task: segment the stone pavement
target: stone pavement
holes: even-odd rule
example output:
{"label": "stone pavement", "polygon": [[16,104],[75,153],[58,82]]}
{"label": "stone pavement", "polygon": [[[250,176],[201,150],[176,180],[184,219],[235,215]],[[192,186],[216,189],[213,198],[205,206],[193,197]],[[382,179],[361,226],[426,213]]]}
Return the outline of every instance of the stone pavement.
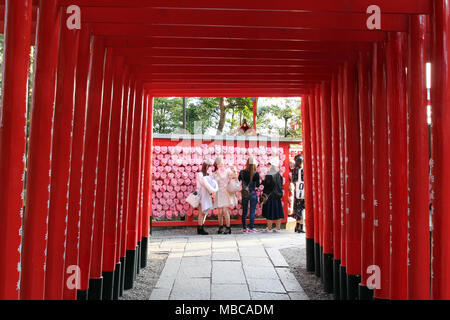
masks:
{"label": "stone pavement", "polygon": [[188,236],[152,237],[150,243],[150,250],[156,252],[169,252],[165,266],[155,287],[152,292],[150,300],[308,300],[307,296],[289,268],[279,249],[293,246],[300,247],[305,246],[305,237],[285,230],[280,233],[235,234],[229,235]]}

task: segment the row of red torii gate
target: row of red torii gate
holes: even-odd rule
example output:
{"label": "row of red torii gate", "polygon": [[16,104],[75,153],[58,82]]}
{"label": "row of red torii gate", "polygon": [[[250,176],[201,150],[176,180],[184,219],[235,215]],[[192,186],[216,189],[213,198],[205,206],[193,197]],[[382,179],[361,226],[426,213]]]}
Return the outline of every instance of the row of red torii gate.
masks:
{"label": "row of red torii gate", "polygon": [[[450,0],[373,1],[391,13],[383,15],[387,30],[367,32],[365,10],[371,1],[288,1],[284,4],[270,1],[229,1],[221,3],[145,0],[118,1],[121,10],[111,10],[103,0],[73,0],[85,10],[91,25],[73,30],[62,26],[62,9],[72,4],[69,0],[0,0],[4,15],[5,44],[2,105],[0,116],[0,299],[116,299],[131,286],[139,270],[146,263],[151,203],[153,97],[158,95],[225,96],[286,96],[301,95],[306,193],[307,268],[323,278],[325,290],[343,299],[449,299],[450,227],[450,140],[450,92],[449,88]],[[31,114],[31,129],[26,158],[27,88],[31,43],[37,47]],[[161,54],[173,54],[177,50],[186,50],[202,62],[174,69]],[[300,24],[317,30],[284,32],[251,25],[256,19],[234,19],[257,15],[289,29]],[[432,68],[431,106],[432,112],[431,140],[427,123],[426,64],[430,60]],[[129,26],[130,19],[139,19],[145,25],[147,9],[160,25],[150,28]],[[138,59],[138,65],[130,65],[130,56],[146,52],[158,63],[149,67],[147,58]],[[233,9],[214,15],[215,6],[227,6],[231,3],[246,13]],[[220,54],[228,57],[203,57],[207,49],[209,55]],[[174,29],[165,19],[180,23]],[[205,27],[196,25],[198,19],[205,19]],[[235,81],[254,81],[246,87]],[[304,19],[282,19],[300,14]],[[176,75],[185,83],[171,82]],[[229,32],[241,32],[238,40]],[[433,227],[430,234],[430,202]],[[191,7],[203,4],[195,13]],[[154,3],[160,4],[158,8],[147,8]],[[177,57],[192,62],[193,57]],[[173,42],[182,47],[168,48]],[[227,23],[234,28],[222,29]]]}

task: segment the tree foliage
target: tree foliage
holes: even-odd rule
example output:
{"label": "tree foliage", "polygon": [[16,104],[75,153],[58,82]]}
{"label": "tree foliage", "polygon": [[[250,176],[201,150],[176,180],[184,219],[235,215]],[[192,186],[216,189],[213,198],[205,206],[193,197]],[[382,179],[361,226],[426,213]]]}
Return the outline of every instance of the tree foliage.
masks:
{"label": "tree foliage", "polygon": [[[249,126],[253,127],[253,102],[251,98],[235,97],[220,98],[214,97],[208,97],[206,98],[188,98],[186,109],[186,130],[192,134],[197,130],[202,133],[215,134],[226,134],[231,135],[235,134],[245,118]],[[281,103],[274,103],[263,106],[259,109],[257,120],[257,126],[259,134],[268,135],[285,136],[285,129],[288,136],[295,137],[301,137],[301,127],[293,128],[292,124],[299,124],[300,111],[298,99],[283,99]],[[183,102],[182,98],[155,98],[154,105],[154,132],[166,134],[180,131],[182,127]],[[221,109],[221,99],[223,104]]]}

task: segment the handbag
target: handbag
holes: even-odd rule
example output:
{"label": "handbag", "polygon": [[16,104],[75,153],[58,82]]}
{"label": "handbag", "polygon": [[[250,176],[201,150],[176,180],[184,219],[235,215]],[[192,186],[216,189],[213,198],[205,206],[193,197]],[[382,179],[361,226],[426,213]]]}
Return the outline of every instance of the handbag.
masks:
{"label": "handbag", "polygon": [[192,193],[186,198],[186,202],[191,205],[194,209],[199,207],[200,203],[200,197],[198,192],[196,191]]}
{"label": "handbag", "polygon": [[227,186],[227,191],[230,193],[235,193],[241,191],[241,186],[240,182],[234,179],[230,181]]}
{"label": "handbag", "polygon": [[245,199],[250,198],[250,192],[249,187],[248,185],[244,185],[241,191],[242,198]]}
{"label": "handbag", "polygon": [[269,199],[272,194],[273,193],[269,194],[263,193],[260,198],[260,203],[261,205],[265,205]]}

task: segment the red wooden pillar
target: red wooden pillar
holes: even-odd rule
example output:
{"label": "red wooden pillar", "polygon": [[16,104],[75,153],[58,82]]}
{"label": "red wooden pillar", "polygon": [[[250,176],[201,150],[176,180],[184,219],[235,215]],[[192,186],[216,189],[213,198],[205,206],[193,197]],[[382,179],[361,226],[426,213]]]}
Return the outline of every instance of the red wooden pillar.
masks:
{"label": "red wooden pillar", "polygon": [[66,246],[66,242],[68,211],[68,197],[72,135],[72,130],[74,103],[75,77],[77,65],[79,31],[62,27],[61,34],[58,71],[57,76],[57,85],[52,146],[50,203],[48,228],[47,263],[45,282],[45,300],[62,300],[64,283]]}
{"label": "red wooden pillar", "polygon": [[360,51],[358,61],[358,88],[360,123],[361,172],[361,230],[362,234],[361,241],[361,283],[359,287],[359,296],[360,300],[367,300],[372,299],[373,291],[369,290],[366,285],[368,277],[367,270],[369,266],[373,265],[373,167],[372,116],[370,67],[371,59],[370,52]]}
{"label": "red wooden pillar", "polygon": [[389,159],[391,166],[390,174],[391,211],[391,255],[390,270],[391,274],[390,281],[390,298],[396,300],[402,300],[407,298],[407,180],[407,144],[406,133],[407,129],[406,110],[406,63],[405,59],[406,45],[406,33],[389,33],[386,62],[387,82],[388,129],[388,139]]}
{"label": "red wooden pillar", "polygon": [[377,299],[389,299],[390,259],[390,255],[388,250],[390,238],[390,223],[389,219],[390,215],[389,196],[389,167],[387,151],[388,149],[388,136],[386,94],[385,49],[385,43],[375,43],[373,48],[372,61],[372,107],[373,129],[373,154],[374,202],[374,263],[375,269],[369,272],[370,276],[377,276],[378,281],[372,281],[365,285],[370,289],[374,289],[374,297]]}
{"label": "red wooden pillar", "polygon": [[119,185],[120,138],[122,118],[122,108],[124,80],[123,78],[124,70],[124,57],[116,57],[113,64],[114,68],[113,92],[109,133],[108,156],[107,162],[105,200],[105,214],[104,237],[103,259],[102,266],[103,285],[102,300],[113,300],[114,277],[116,262],[117,228]]}
{"label": "red wooden pillar", "polygon": [[332,164],[331,168],[332,172],[332,192],[333,204],[332,208],[333,212],[333,281],[333,291],[336,299],[340,300],[340,293],[339,270],[341,262],[341,195],[340,144],[340,126],[339,117],[338,94],[338,75],[334,74],[331,81],[331,119],[332,151]]}
{"label": "red wooden pillar", "polygon": [[48,224],[48,215],[50,192],[50,166],[53,118],[55,98],[56,75],[58,60],[59,36],[61,17],[61,12],[56,0],[40,0],[36,44],[36,66],[33,95],[32,119],[29,142],[28,171],[26,185],[26,205],[24,221],[22,258],[21,299],[30,299],[39,300],[44,298],[44,290],[46,263],[46,252]]}
{"label": "red wooden pillar", "polygon": [[345,300],[347,296],[347,279],[346,272],[347,260],[346,247],[347,249],[346,234],[347,234],[345,225],[346,219],[346,210],[347,206],[346,197],[346,172],[345,139],[345,124],[344,120],[343,93],[343,68],[340,66],[338,74],[338,101],[339,123],[339,131],[340,141],[339,145],[340,161],[341,200],[340,198],[341,206],[340,214],[341,232],[341,238],[340,240],[341,252],[340,256],[341,260],[339,279],[339,290],[340,288],[339,296],[341,300]]}
{"label": "red wooden pillar", "polygon": [[139,181],[138,216],[138,226],[137,230],[138,248],[137,264],[136,269],[138,274],[141,267],[142,259],[146,260],[146,257],[142,257],[142,233],[143,209],[143,205],[144,181],[144,177],[146,153],[147,126],[148,116],[148,100],[146,91],[144,89],[143,96],[143,111],[141,129],[141,138],[140,171]]}
{"label": "red wooden pillar", "polygon": [[142,161],[141,168],[142,175],[141,179],[140,202],[140,212],[139,233],[138,238],[140,243],[139,262],[138,269],[142,268],[144,263],[147,259],[143,245],[144,229],[144,218],[145,196],[145,178],[147,165],[148,129],[149,114],[148,113],[149,104],[148,93],[144,92],[144,107],[145,112],[143,120],[142,129],[142,153],[141,157]]}
{"label": "red wooden pillar", "polygon": [[433,11],[433,23],[432,86],[432,154],[433,164],[432,173],[433,205],[433,242],[432,252],[433,256],[432,273],[432,298],[437,300],[450,299],[450,276],[448,270],[450,263],[450,214],[450,169],[449,165],[450,153],[450,135],[449,131],[450,115],[450,85],[449,80],[450,20],[450,2],[446,0],[435,0]]}
{"label": "red wooden pillar", "polygon": [[122,282],[122,275],[124,274],[125,262],[125,256],[122,256],[122,247],[124,246],[123,239],[123,225],[126,220],[124,218],[125,210],[124,206],[125,202],[124,196],[125,184],[125,168],[127,144],[128,121],[132,116],[132,110],[129,105],[130,99],[130,89],[131,81],[128,67],[125,67],[124,82],[123,107],[123,112],[121,128],[120,167],[120,183],[118,203],[118,214],[117,235],[116,258],[116,273],[114,283],[113,299],[116,300],[121,296],[121,291],[123,287]]}
{"label": "red wooden pillar", "polygon": [[132,141],[131,146],[129,176],[128,203],[128,216],[126,256],[125,283],[125,289],[131,289],[133,286],[133,280],[135,276],[136,268],[136,253],[138,241],[137,237],[138,235],[137,226],[138,228],[139,192],[141,153],[141,129],[143,114],[143,85],[141,81],[136,81],[136,97],[133,124]]}
{"label": "red wooden pillar", "polygon": [[91,67],[89,85],[89,91],[87,105],[86,125],[84,153],[81,204],[79,261],[80,273],[80,288],[78,292],[78,298],[84,300],[88,298],[88,295],[92,249],[92,242],[94,226],[94,202],[96,186],[97,157],[98,151],[102,99],[105,57],[105,51],[104,40],[98,37],[94,37],[93,44],[93,52],[91,60]]}
{"label": "red wooden pillar", "polygon": [[320,254],[319,233],[319,229],[318,216],[319,212],[318,197],[318,172],[317,151],[317,145],[316,116],[315,99],[314,90],[311,90],[311,94],[309,96],[310,117],[311,133],[311,145],[312,179],[313,206],[314,228],[314,258],[315,272],[316,276],[320,276]]}
{"label": "red wooden pillar", "polygon": [[323,179],[322,175],[323,169],[322,157],[323,157],[322,149],[321,126],[321,120],[322,108],[320,98],[320,85],[316,85],[314,90],[315,94],[316,122],[316,129],[317,151],[317,160],[318,190],[317,188],[318,196],[318,218],[319,226],[318,230],[319,234],[319,253],[320,251],[319,268],[320,272],[319,276],[323,279]]}
{"label": "red wooden pillar", "polygon": [[358,287],[360,282],[361,262],[361,178],[359,129],[359,114],[356,91],[357,84],[356,69],[356,65],[354,61],[349,61],[344,64],[344,75],[343,79],[344,91],[343,101],[345,130],[346,182],[346,210],[346,238],[347,244],[346,250],[347,266],[346,264],[347,278],[347,299],[354,300],[358,298]]}
{"label": "red wooden pillar", "polygon": [[[135,114],[136,94],[136,80],[131,78],[130,83],[129,111],[127,129],[127,139],[126,148],[125,165],[124,196],[123,207],[124,213],[122,219],[122,228],[121,232],[122,236],[121,245],[121,255],[124,259],[124,268],[122,268],[121,283],[121,292],[122,294],[125,287],[125,277],[127,265],[128,260],[126,255],[127,251],[128,228],[129,204],[131,198],[129,197],[130,181],[130,167],[132,148],[133,126]],[[128,268],[131,263],[131,261],[128,265]]]}
{"label": "red wooden pillar", "polygon": [[324,81],[321,85],[321,130],[322,152],[322,188],[323,210],[323,278],[325,291],[328,293],[333,293],[333,213],[332,172],[332,144],[331,111],[331,93],[330,82]]}
{"label": "red wooden pillar", "polygon": [[315,270],[314,263],[314,212],[313,193],[312,160],[312,132],[310,115],[311,111],[310,99],[310,95],[302,97],[301,109],[302,121],[302,139],[304,154],[303,168],[304,170],[305,196],[305,217],[304,215],[306,234],[306,265],[307,271],[312,272]]}
{"label": "red wooden pillar", "polygon": [[144,128],[147,132],[146,147],[145,154],[146,152],[146,157],[144,173],[143,207],[142,220],[142,228],[143,232],[142,235],[142,246],[141,267],[145,268],[147,265],[148,248],[150,233],[150,219],[152,206],[151,202],[152,192],[152,165],[153,161],[152,157],[153,143],[153,97],[147,95],[146,99],[148,99],[148,117],[147,126]]}
{"label": "red wooden pillar", "polygon": [[113,85],[113,52],[111,48],[106,48],[103,87],[103,93],[101,105],[101,115],[98,139],[98,152],[95,185],[96,183],[94,209],[94,218],[93,222],[94,226],[92,244],[89,284],[89,291],[88,296],[89,300],[102,300],[102,289],[103,285],[102,270],[104,228],[105,212],[105,193],[107,176],[106,167],[108,159],[108,152],[109,136],[111,112],[111,104]]}
{"label": "red wooden pillar", "polygon": [[0,300],[17,300],[19,296],[20,270],[19,266],[21,261],[20,250],[22,238],[22,227],[23,209],[25,156],[26,134],[24,129],[26,125],[27,97],[27,85],[30,54],[32,11],[32,1],[7,0],[5,4],[5,30],[2,93],[2,106],[0,110],[0,225]]}
{"label": "red wooden pillar", "polygon": [[75,103],[71,157],[70,176],[67,229],[66,248],[64,291],[63,300],[75,300],[77,296],[77,278],[78,256],[78,250],[80,235],[81,191],[82,165],[82,160],[84,148],[85,124],[86,112],[87,90],[90,62],[90,29],[86,26],[80,30],[79,41],[78,58],[76,74],[76,80]]}
{"label": "red wooden pillar", "polygon": [[409,192],[408,199],[408,270],[407,274],[408,284],[408,299],[415,300],[430,300],[430,258],[429,223],[429,135],[427,121],[427,106],[426,69],[427,54],[426,48],[427,17],[423,15],[415,15],[410,17],[410,23],[408,53],[408,103],[407,108],[408,134],[408,188]]}

